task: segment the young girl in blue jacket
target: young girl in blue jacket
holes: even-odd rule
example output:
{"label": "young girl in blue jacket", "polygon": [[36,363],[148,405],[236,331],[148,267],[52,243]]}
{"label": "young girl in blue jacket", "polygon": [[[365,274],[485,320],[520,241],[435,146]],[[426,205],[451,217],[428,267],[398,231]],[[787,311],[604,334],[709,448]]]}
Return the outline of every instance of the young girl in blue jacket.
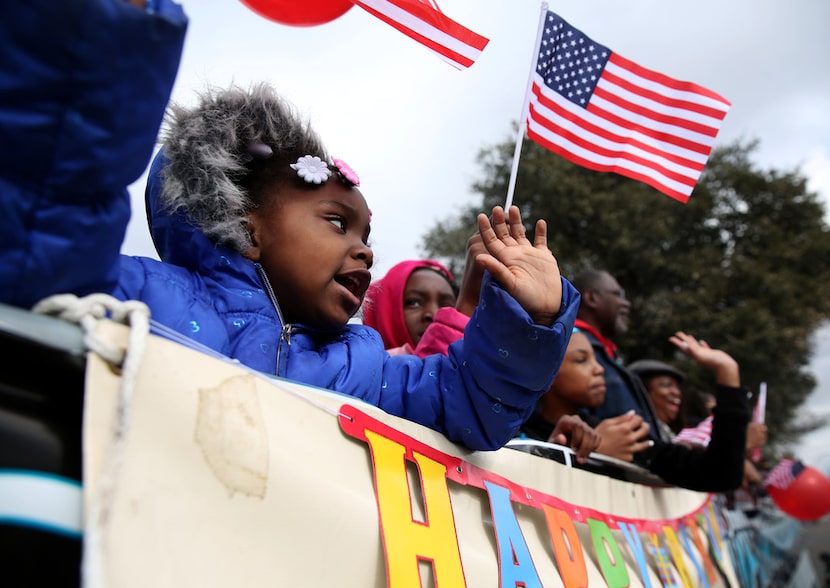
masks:
{"label": "young girl in blue jacket", "polygon": [[[80,295],[97,291],[146,302],[156,323],[256,370],[347,394],[441,432],[451,440],[474,449],[497,449],[513,436],[555,376],[567,346],[579,300],[578,292],[559,274],[556,261],[547,247],[545,222],[537,222],[534,242],[528,241],[518,209],[493,208],[492,216],[478,215],[478,225],[487,253],[477,257],[486,270],[478,306],[465,331],[465,338],[444,355],[389,357],[376,330],[347,322],[359,309],[370,280],[373,252],[369,246],[370,210],[361,192],[357,175],[342,161],[331,158],[319,138],[268,85],[205,91],[197,107],[172,107],[161,150],[151,166],[147,191],[148,221],[161,260],[119,256],[112,236],[123,230],[126,218],[113,212],[122,209],[126,183],[116,186],[104,167],[148,155],[135,137],[126,137],[103,152],[96,143],[134,124],[130,118],[153,111],[164,92],[155,77],[142,87],[140,69],[126,77],[109,70],[100,73],[114,77],[97,89],[111,96],[86,113],[88,128],[71,128],[71,150],[60,150],[62,126],[56,123],[51,142],[30,147],[52,163],[51,154],[79,164],[74,175],[57,163],[27,175],[27,166],[5,161],[3,170],[26,176],[2,181],[15,189],[0,191],[0,206],[35,207],[26,213],[49,220],[37,226],[9,219],[9,231],[23,235],[13,252],[5,241],[0,248],[0,300],[27,305],[51,293],[70,291]],[[13,104],[45,119],[67,113],[36,111],[39,101]],[[15,118],[4,118],[0,101],[1,133],[14,132]],[[161,11],[129,18],[163,19]],[[60,190],[61,181],[84,191]],[[50,282],[50,269],[60,268],[58,279]],[[84,258],[69,243],[83,243]]]}

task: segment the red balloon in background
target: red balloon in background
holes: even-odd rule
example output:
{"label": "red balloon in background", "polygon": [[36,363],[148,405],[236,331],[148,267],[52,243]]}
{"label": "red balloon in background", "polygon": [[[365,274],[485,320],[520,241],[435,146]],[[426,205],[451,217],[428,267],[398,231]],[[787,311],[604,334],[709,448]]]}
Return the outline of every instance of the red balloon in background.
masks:
{"label": "red balloon in background", "polygon": [[830,480],[818,470],[807,465],[785,490],[772,485],[767,486],[767,491],[770,497],[783,512],[797,519],[805,521],[815,521],[830,513]]}
{"label": "red balloon in background", "polygon": [[354,6],[351,0],[241,0],[246,6],[261,16],[273,21],[290,26],[314,26],[329,22],[341,16],[347,11]]}

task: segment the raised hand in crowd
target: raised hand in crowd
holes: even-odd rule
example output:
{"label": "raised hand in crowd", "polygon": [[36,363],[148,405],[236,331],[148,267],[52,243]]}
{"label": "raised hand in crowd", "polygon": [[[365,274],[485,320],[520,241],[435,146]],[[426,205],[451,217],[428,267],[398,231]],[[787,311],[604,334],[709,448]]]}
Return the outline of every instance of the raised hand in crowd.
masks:
{"label": "raised hand in crowd", "polygon": [[726,386],[736,387],[740,386],[740,377],[739,366],[735,359],[723,350],[711,348],[707,342],[696,338],[679,330],[675,335],[669,337],[669,341],[685,354],[690,357],[700,365],[714,374],[717,383]]}
{"label": "raised hand in crowd", "polygon": [[748,424],[747,433],[747,437],[746,448],[748,453],[756,449],[759,449],[766,445],[768,440],[768,429],[766,423],[756,422],[752,422]]}
{"label": "raised hand in crowd", "polygon": [[553,324],[562,302],[562,285],[558,264],[547,244],[547,229],[545,220],[537,220],[534,243],[527,238],[519,208],[513,205],[506,213],[501,206],[495,206],[489,219],[484,213],[478,215],[478,226],[486,252],[478,255],[475,260],[491,273],[496,282],[516,300],[537,325],[549,326]]}

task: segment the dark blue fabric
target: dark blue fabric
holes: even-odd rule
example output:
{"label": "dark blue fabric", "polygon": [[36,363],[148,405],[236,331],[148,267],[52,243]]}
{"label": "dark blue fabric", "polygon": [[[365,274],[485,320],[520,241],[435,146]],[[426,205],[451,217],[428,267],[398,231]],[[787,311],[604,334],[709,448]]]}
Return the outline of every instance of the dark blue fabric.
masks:
{"label": "dark blue fabric", "polygon": [[0,297],[0,301],[28,307],[52,292],[73,291],[79,294],[112,290],[118,277],[118,253],[130,214],[127,186],[139,177],[149,161],[178,66],[187,22],[179,6],[163,0],[161,14],[153,16],[121,0],[34,0],[0,3],[0,165]]}

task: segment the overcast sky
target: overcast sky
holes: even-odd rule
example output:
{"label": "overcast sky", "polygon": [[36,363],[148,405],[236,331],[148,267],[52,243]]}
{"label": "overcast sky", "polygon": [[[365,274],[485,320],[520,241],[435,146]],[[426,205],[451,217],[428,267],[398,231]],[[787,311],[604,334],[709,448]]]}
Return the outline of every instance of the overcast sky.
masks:
{"label": "overcast sky", "polygon": [[[420,239],[436,222],[476,199],[469,188],[479,171],[474,159],[479,149],[513,137],[510,124],[521,115],[541,6],[536,0],[438,0],[443,13],[491,40],[479,59],[469,70],[457,71],[422,46],[357,7],[326,25],[300,28],[281,25],[258,16],[238,0],[182,0],[191,21],[173,100],[190,103],[199,87],[270,81],[311,120],[334,156],[346,160],[361,177],[361,188],[373,212],[372,240],[378,277],[399,260],[419,257]],[[796,0],[786,3],[763,0],[702,0],[681,3],[659,0],[564,0],[550,4],[551,9],[598,42],[645,67],[705,86],[733,102],[715,145],[723,145],[740,138],[761,140],[756,160],[763,167],[800,170],[810,179],[810,188],[830,202],[830,34],[830,3],[825,0]],[[127,254],[155,256],[143,220],[143,178],[132,187],[135,210],[123,250]],[[815,409],[830,411],[830,336],[822,337],[824,360],[813,363],[823,388],[810,402]],[[830,439],[823,438],[804,449],[830,469],[830,451],[821,449]],[[517,185],[514,201],[521,202],[521,185]],[[654,191],[653,199],[667,198]]]}

